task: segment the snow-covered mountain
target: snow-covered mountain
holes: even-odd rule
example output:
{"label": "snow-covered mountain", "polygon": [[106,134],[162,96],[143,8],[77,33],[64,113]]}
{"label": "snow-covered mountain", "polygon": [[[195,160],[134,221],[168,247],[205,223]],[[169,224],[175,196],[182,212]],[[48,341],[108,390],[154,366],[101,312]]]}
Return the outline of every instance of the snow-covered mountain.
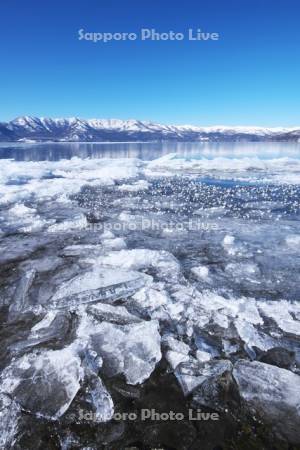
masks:
{"label": "snow-covered mountain", "polygon": [[222,126],[206,127],[199,127],[188,125],[179,126],[169,125],[164,125],[156,123],[136,120],[98,119],[61,118],[57,119],[23,116],[6,123],[0,123],[0,141],[60,141],[64,142],[73,141],[113,141],[117,142],[124,141],[157,141],[168,140],[191,141],[262,141],[266,140],[281,141],[300,141],[300,127],[292,128],[235,127]]}

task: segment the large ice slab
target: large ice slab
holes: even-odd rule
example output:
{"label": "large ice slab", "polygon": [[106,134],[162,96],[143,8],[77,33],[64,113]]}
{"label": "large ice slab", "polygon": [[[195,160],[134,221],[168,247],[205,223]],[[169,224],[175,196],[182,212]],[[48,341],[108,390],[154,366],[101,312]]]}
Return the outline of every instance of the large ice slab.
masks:
{"label": "large ice slab", "polygon": [[51,299],[51,307],[56,308],[72,308],[84,303],[88,303],[100,301],[113,301],[130,296],[140,289],[145,286],[146,278],[137,272],[132,271],[116,270],[101,268],[95,268],[95,269],[78,275],[62,284],[55,293]]}
{"label": "large ice slab", "polygon": [[80,388],[80,384],[83,377],[83,371],[80,360],[71,347],[68,347],[61,350],[51,350],[33,353],[25,355],[19,359],[14,360],[2,373],[0,379],[0,392],[11,395],[24,410],[49,419],[57,419],[65,413]]}
{"label": "large ice slab", "polygon": [[273,427],[275,434],[285,438],[290,442],[300,444],[300,377],[290,371],[256,361],[251,362],[244,360],[240,360],[235,364],[233,372],[234,377],[237,381],[240,393],[251,413],[261,418],[264,422],[269,424]]}

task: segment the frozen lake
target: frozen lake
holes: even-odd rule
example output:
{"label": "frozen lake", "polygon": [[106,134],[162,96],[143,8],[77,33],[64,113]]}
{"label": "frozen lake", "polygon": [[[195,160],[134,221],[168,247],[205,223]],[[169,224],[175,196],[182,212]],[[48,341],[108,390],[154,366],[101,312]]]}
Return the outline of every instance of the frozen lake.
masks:
{"label": "frozen lake", "polygon": [[[17,404],[9,405],[14,425],[9,431],[13,436],[18,428],[38,427],[64,444],[70,429],[82,447],[94,442],[93,425],[86,434],[86,423],[72,429],[79,405],[88,403],[100,416],[99,422],[107,421],[106,433],[117,433],[111,420],[114,406],[127,413],[129,397],[133,408],[158,406],[161,397],[171,409],[172,399],[184,409],[188,404],[185,395],[192,395],[193,406],[219,412],[230,436],[234,441],[240,421],[235,415],[238,408],[235,395],[216,397],[216,384],[223,374],[233,390],[232,373],[237,381],[246,378],[239,386],[239,395],[249,398],[244,388],[265,392],[261,399],[273,397],[279,411],[291,411],[297,424],[293,406],[300,370],[300,287],[300,143],[218,143],[46,144],[0,144],[0,288],[1,324],[4,328],[0,358],[0,393],[16,400]],[[286,443],[299,440],[298,426],[290,434],[283,423],[281,434]],[[179,431],[188,440],[195,432],[191,424],[176,423]],[[268,418],[269,406],[259,404],[268,425],[273,426],[274,417]],[[150,383],[153,398],[146,395],[142,383]],[[210,439],[218,429],[219,423],[207,430]],[[133,432],[132,443],[139,442],[138,430]],[[19,409],[19,404],[32,415],[27,417]],[[274,383],[268,380],[276,379],[276,392],[272,391]]]}
{"label": "frozen lake", "polygon": [[0,143],[0,159],[12,158],[21,161],[42,161],[44,160],[55,161],[62,159],[69,159],[73,157],[98,159],[99,158],[138,158],[144,160],[151,160],[159,158],[169,153],[176,153],[183,157],[202,157],[210,159],[223,157],[228,158],[235,158],[242,159],[247,157],[263,159],[284,158],[300,159],[300,143],[290,142],[247,142],[219,143],[171,142],[153,142],[151,143],[37,143],[33,144],[19,143]]}

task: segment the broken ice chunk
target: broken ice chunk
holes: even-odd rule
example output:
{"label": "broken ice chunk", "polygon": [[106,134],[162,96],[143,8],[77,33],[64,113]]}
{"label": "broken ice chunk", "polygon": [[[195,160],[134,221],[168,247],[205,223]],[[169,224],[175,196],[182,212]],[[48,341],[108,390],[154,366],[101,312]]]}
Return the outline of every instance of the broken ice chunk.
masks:
{"label": "broken ice chunk", "polygon": [[34,347],[41,344],[45,344],[50,342],[56,346],[65,346],[67,342],[71,340],[73,335],[72,331],[75,329],[76,319],[69,311],[58,311],[52,310],[47,313],[44,318],[33,327],[29,336],[24,340],[19,341],[9,347],[12,352],[18,352],[31,347]]}
{"label": "broken ice chunk", "polygon": [[2,372],[0,380],[0,392],[6,393],[13,397],[18,404],[25,410],[37,415],[50,419],[57,419],[65,413],[79,389],[83,375],[83,371],[79,357],[73,352],[71,346],[61,350],[50,350],[39,353],[34,353],[28,354],[14,361]]}
{"label": "broken ice chunk", "polygon": [[[300,323],[298,320],[294,320],[292,315],[290,312],[294,313],[296,309],[295,307],[296,305],[290,302],[286,301],[276,301],[278,302],[270,301],[265,302],[261,301],[258,303],[258,307],[262,314],[263,315],[273,320],[283,332],[300,336]],[[299,312],[299,306],[298,309]]]}
{"label": "broken ice chunk", "polygon": [[147,277],[137,272],[98,268],[91,271],[78,275],[62,284],[52,297],[51,302],[51,307],[58,308],[63,308],[67,307],[71,308],[83,303],[89,303],[99,301],[114,301],[121,298],[127,298],[146,285]]}
{"label": "broken ice chunk", "polygon": [[94,413],[93,417],[96,422],[105,422],[111,420],[113,416],[114,412],[114,405],[111,396],[104,385],[101,379],[95,374],[88,370],[86,371],[87,387],[85,393],[85,400],[91,404]]}
{"label": "broken ice chunk", "polygon": [[209,271],[208,267],[204,266],[196,266],[198,267],[194,267],[191,269],[191,273],[197,278],[195,279],[202,280],[207,280],[209,276]]}
{"label": "broken ice chunk", "polygon": [[71,256],[88,257],[95,256],[99,256],[103,251],[103,246],[100,244],[79,244],[75,245],[71,245],[64,248],[61,252],[63,256],[67,256],[67,257]]}
{"label": "broken ice chunk", "polygon": [[[239,335],[242,340],[250,349],[250,357],[255,359],[255,353],[252,353],[251,350],[253,347],[257,347],[259,349],[264,351],[269,349],[275,346],[275,341],[269,336],[259,331],[250,323],[245,320],[237,319],[234,323],[236,329]],[[246,350],[247,352],[247,347]]]}
{"label": "broken ice chunk", "polygon": [[209,361],[212,357],[211,354],[205,351],[197,350],[196,353],[196,359],[200,362],[205,362]]}
{"label": "broken ice chunk", "polygon": [[227,330],[229,327],[229,320],[226,314],[223,313],[221,309],[220,311],[213,311],[212,314],[211,319],[213,322],[215,326],[217,326],[222,329]]}
{"label": "broken ice chunk", "polygon": [[33,283],[34,279],[36,275],[36,269],[32,269],[22,274],[20,281],[17,286],[14,297],[13,302],[10,306],[9,311],[9,318],[12,319],[17,315],[22,312],[26,309],[26,302],[29,290]]}
{"label": "broken ice chunk", "polygon": [[275,434],[286,439],[291,443],[296,444],[300,444],[300,392],[299,388],[300,384],[300,377],[290,371],[267,364],[261,362],[241,360],[235,364],[233,372],[234,377],[237,382],[240,393],[251,413],[256,415],[273,427]]}
{"label": "broken ice chunk", "polygon": [[48,232],[54,232],[52,233],[61,232],[67,232],[73,230],[77,230],[86,229],[88,224],[87,221],[86,216],[83,214],[79,214],[73,218],[60,222],[58,222],[48,227]]}
{"label": "broken ice chunk", "polygon": [[233,245],[233,244],[235,240],[234,236],[230,235],[225,235],[224,239],[223,240],[223,245],[225,246],[229,246]]}
{"label": "broken ice chunk", "polygon": [[101,260],[101,263],[110,266],[134,270],[151,269],[156,271],[159,278],[166,279],[169,281],[173,279],[177,279],[180,273],[180,265],[176,258],[170,253],[166,251],[162,251],[143,249],[134,249],[132,250],[124,250],[111,252]]}
{"label": "broken ice chunk", "polygon": [[132,298],[136,307],[144,311],[151,313],[156,310],[161,310],[164,306],[168,304],[169,298],[168,293],[164,289],[160,289],[159,283],[153,283],[150,287],[146,287],[138,291]]}
{"label": "broken ice chunk", "polygon": [[207,374],[206,378],[193,392],[193,396],[192,405],[195,407],[204,406],[222,412],[230,407],[234,407],[239,405],[239,395],[237,387],[232,375],[232,364],[227,360],[221,360],[217,361],[211,361],[204,367]]}
{"label": "broken ice chunk", "polygon": [[47,224],[47,221],[41,218],[37,213],[35,208],[28,207],[21,203],[16,203],[13,207],[9,209],[8,214],[6,218],[6,223],[11,231],[13,229],[18,229],[18,231],[26,233],[30,233],[32,231],[37,231]]}
{"label": "broken ice chunk", "polygon": [[238,352],[240,348],[240,345],[234,341],[232,342],[231,340],[223,339],[222,341],[224,353],[228,357],[233,354]]}
{"label": "broken ice chunk", "polygon": [[124,239],[119,237],[119,238],[108,239],[104,239],[102,242],[103,245],[105,249],[115,250],[119,250],[126,249],[126,243]]}
{"label": "broken ice chunk", "polygon": [[188,355],[190,349],[189,345],[188,345],[182,341],[177,339],[171,335],[165,335],[163,338],[163,344],[169,349],[173,351],[181,353],[185,355]]}
{"label": "broken ice chunk", "polygon": [[122,373],[125,375],[126,379],[129,384],[136,384],[141,383],[148,378],[161,358],[160,341],[160,335],[158,331],[158,321],[144,321],[140,323],[125,325],[117,325],[110,323],[104,322],[94,325],[94,331],[91,335],[91,346],[103,359],[103,370],[107,376],[113,376]]}
{"label": "broken ice chunk", "polygon": [[218,376],[227,371],[232,371],[232,366],[229,360],[212,360],[205,363],[201,363],[193,358],[190,358],[188,362],[184,362],[179,365],[175,370],[175,374],[183,391],[184,395],[187,395],[192,392],[195,388],[199,386],[208,378],[214,376]]}
{"label": "broken ice chunk", "polygon": [[163,337],[163,344],[167,349],[165,356],[173,370],[181,363],[189,361],[189,356],[188,356],[190,349],[188,345],[181,341],[169,335]]}
{"label": "broken ice chunk", "polygon": [[7,394],[0,393],[0,448],[4,450],[10,450],[13,446],[15,438],[18,428],[18,424],[20,409],[16,402],[6,395]]}
{"label": "broken ice chunk", "polygon": [[43,319],[38,322],[31,330],[31,336],[36,336],[40,330],[42,330],[48,328],[52,323],[55,318],[57,313],[53,310],[54,311],[49,311],[43,318]]}
{"label": "broken ice chunk", "polygon": [[300,235],[294,234],[296,235],[289,235],[285,240],[286,243],[290,250],[291,249],[295,251],[298,251],[300,247]]}
{"label": "broken ice chunk", "polygon": [[238,307],[237,315],[239,319],[243,319],[250,323],[254,324],[255,325],[262,325],[264,322],[261,316],[260,315],[258,310],[256,301],[253,299],[246,298],[242,298],[237,301]]}
{"label": "broken ice chunk", "polygon": [[199,350],[203,352],[207,353],[211,355],[211,357],[216,357],[220,356],[220,352],[218,339],[210,336],[205,336],[197,335],[196,333],[195,339],[195,343],[198,349]]}
{"label": "broken ice chunk", "polygon": [[256,264],[252,263],[247,263],[233,262],[226,265],[225,270],[226,274],[227,274],[233,277],[233,279],[241,281],[243,280],[247,280],[251,282],[256,283],[260,276],[261,276],[259,267]]}
{"label": "broken ice chunk", "polygon": [[169,351],[166,352],[165,356],[172,369],[176,369],[176,368],[180,363],[185,362],[189,360],[189,356],[181,353],[169,350]]}
{"label": "broken ice chunk", "polygon": [[180,363],[177,367],[175,371],[175,375],[183,391],[184,395],[188,395],[191,391],[203,382],[205,378],[200,372],[200,368],[201,366],[199,362],[194,359],[190,358],[189,357],[189,361]]}
{"label": "broken ice chunk", "polygon": [[101,236],[101,239],[111,239],[115,238],[115,235],[108,229],[104,229],[104,230]]}
{"label": "broken ice chunk", "polygon": [[98,303],[87,308],[87,312],[96,318],[100,322],[104,321],[120,325],[124,325],[141,322],[141,319],[129,313],[125,307],[121,306],[113,306],[111,305]]}
{"label": "broken ice chunk", "polygon": [[141,179],[132,184],[123,184],[118,187],[118,190],[123,191],[133,192],[138,191],[147,190],[149,186],[149,183],[145,180]]}

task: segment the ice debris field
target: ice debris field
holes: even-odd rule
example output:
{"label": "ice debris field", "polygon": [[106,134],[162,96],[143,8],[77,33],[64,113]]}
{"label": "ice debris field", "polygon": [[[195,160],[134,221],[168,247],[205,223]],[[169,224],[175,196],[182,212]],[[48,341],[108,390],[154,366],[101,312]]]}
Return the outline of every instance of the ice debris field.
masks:
{"label": "ice debris field", "polygon": [[[176,384],[177,401],[224,414],[234,430],[241,417],[250,417],[261,422],[284,443],[300,444],[300,333],[299,279],[300,265],[300,161],[289,158],[262,160],[255,158],[225,159],[185,158],[170,154],[150,162],[133,159],[74,159],[51,162],[20,162],[2,159],[0,169],[0,303],[1,307],[0,392],[0,448],[27,448],[28,427],[34,426],[41,446],[52,439],[59,448],[113,448],[140,440],[141,430],[127,431],[126,424],[112,423],[114,413],[128,407],[127,401],[148,405],[143,388],[150,382],[153,393],[166,378]],[[80,409],[94,412],[102,434],[100,442],[91,425],[78,416]],[[187,423],[180,449],[192,447],[199,437],[192,424]],[[160,428],[154,432],[152,423],[147,429],[149,445],[167,444]]]}

